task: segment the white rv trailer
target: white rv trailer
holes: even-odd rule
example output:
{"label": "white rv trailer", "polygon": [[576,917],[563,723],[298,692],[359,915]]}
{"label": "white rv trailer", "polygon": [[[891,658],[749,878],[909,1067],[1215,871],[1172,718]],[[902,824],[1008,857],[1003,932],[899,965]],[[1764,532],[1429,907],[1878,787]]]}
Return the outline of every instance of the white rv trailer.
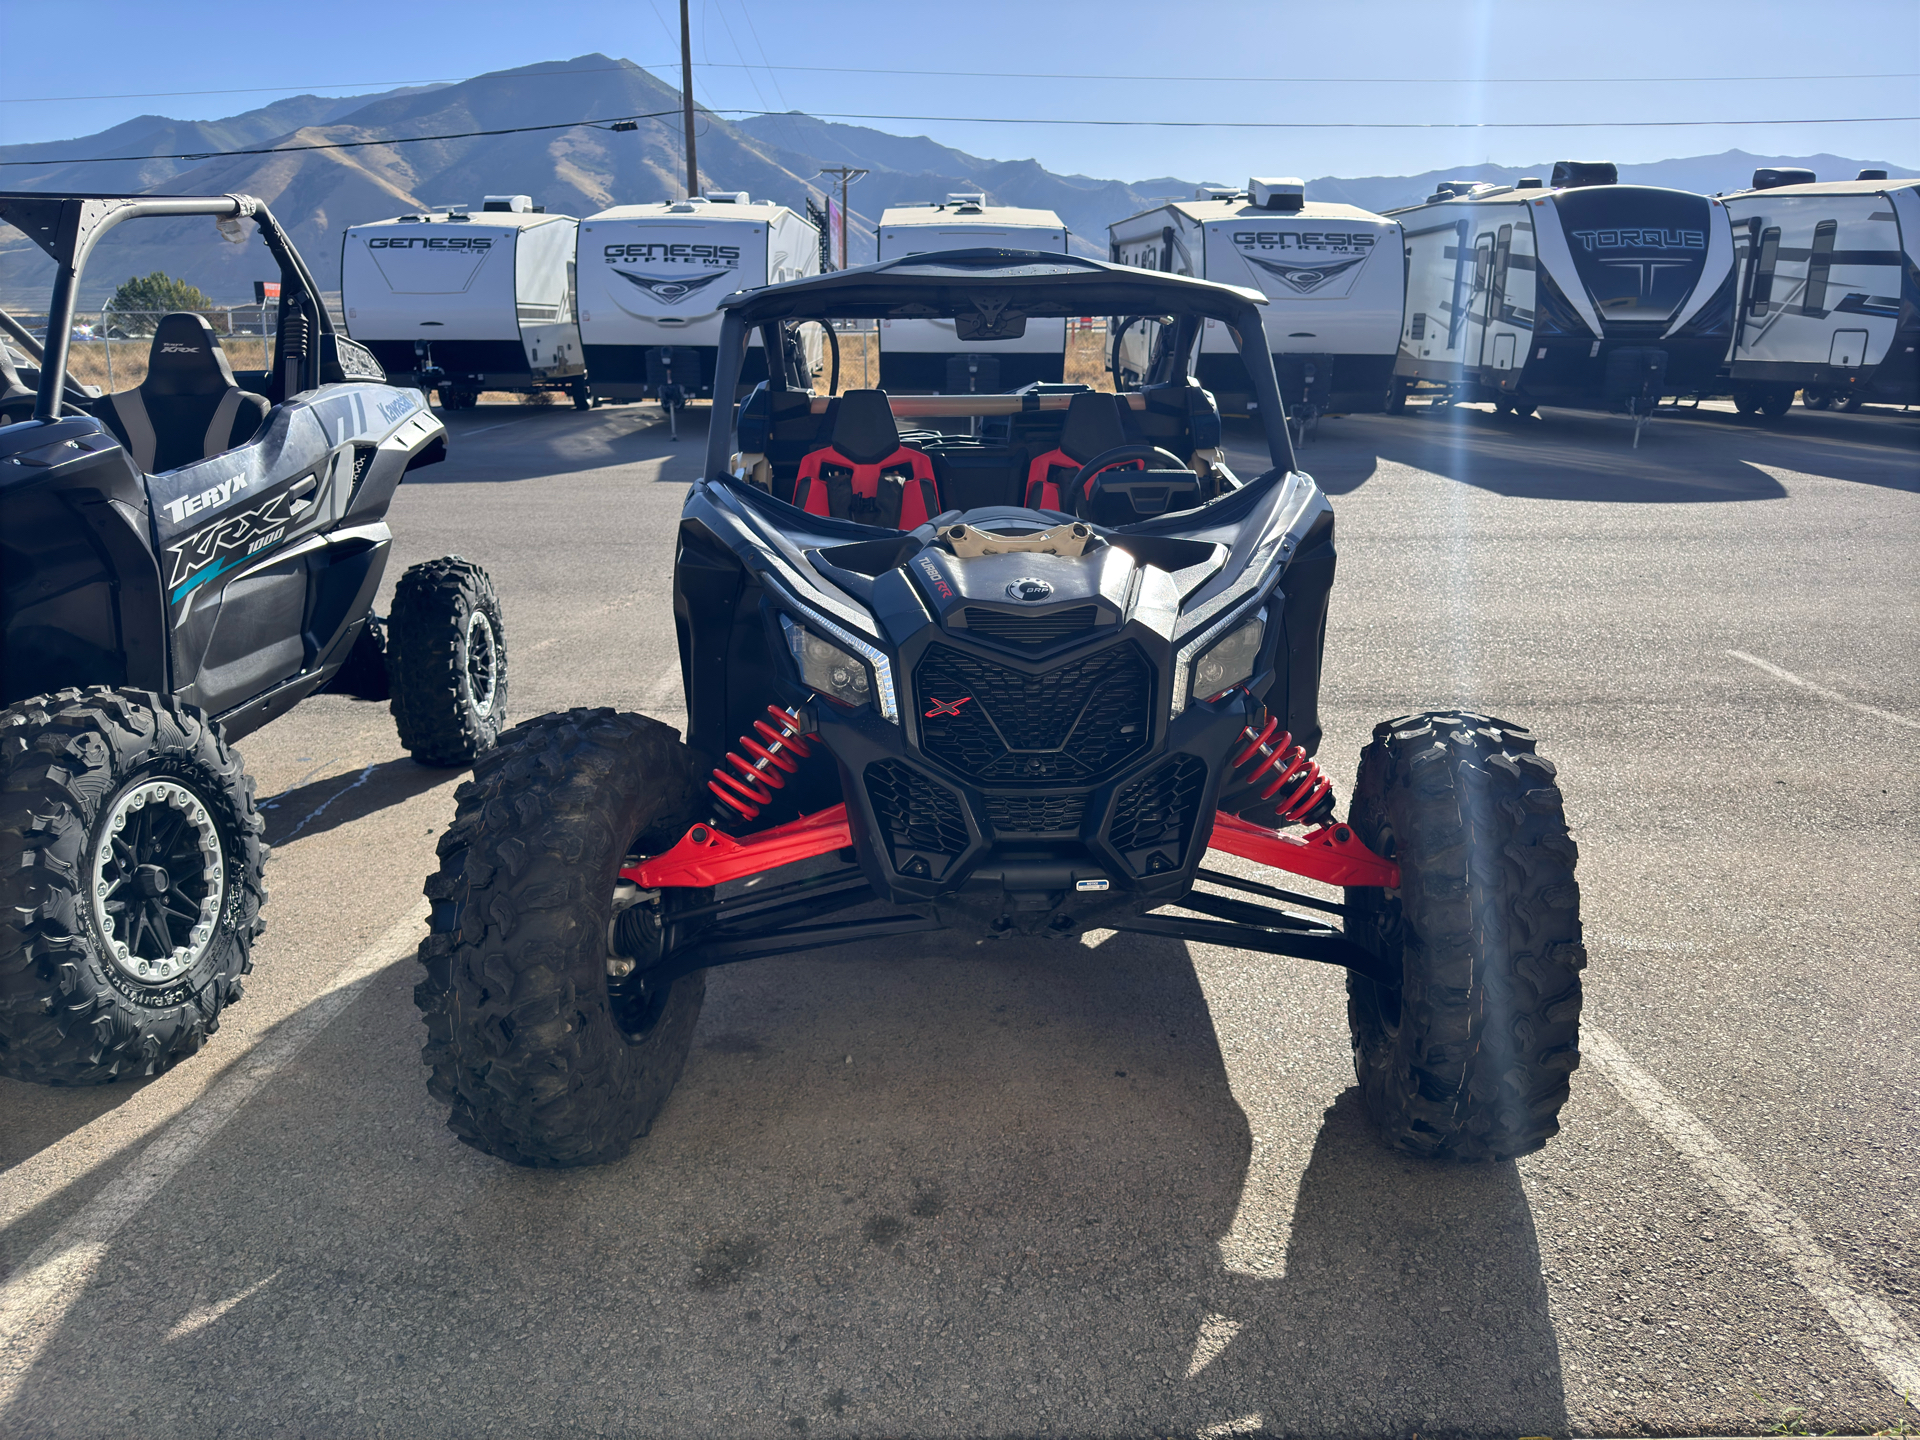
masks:
{"label": "white rv trailer", "polygon": [[1736,404],[1745,412],[1782,413],[1799,389],[1808,404],[1856,408],[1863,401],[1909,405],[1920,401],[1920,180],[1888,180],[1884,171],[1864,172],[1858,180],[1818,183],[1809,171],[1756,171],[1753,189],[1723,198],[1733,229],[1741,279],[1730,371]]}
{"label": "white rv trailer", "polygon": [[590,403],[580,335],[575,322],[574,252],[577,220],[535,207],[527,196],[488,196],[477,213],[460,206],[348,227],[342,239],[342,298],[350,337],[367,346],[394,379],[439,390],[444,407],[469,407],[483,391],[565,390],[582,409]]}
{"label": "white rv trailer", "polygon": [[1673,189],[1618,184],[1613,164],[1558,162],[1549,187],[1532,177],[1512,186],[1446,181],[1422,204],[1388,212],[1404,228],[1408,288],[1398,357],[1396,401],[1421,382],[1443,386],[1457,400],[1491,400],[1499,411],[1529,413],[1536,404],[1621,410],[1644,416],[1662,396],[1724,392],[1720,375],[1730,341],[1735,283],[1731,226],[1721,201]]}
{"label": "white rv trailer", "polygon": [[[1379,409],[1390,387],[1404,296],[1399,227],[1388,218],[1344,204],[1307,201],[1301,180],[1253,178],[1244,191],[1216,185],[1201,185],[1188,200],[1171,200],[1109,226],[1111,259],[1119,263],[1255,288],[1270,297],[1263,317],[1283,397],[1293,417],[1307,423],[1326,409]],[[1230,410],[1252,405],[1250,387],[1232,338],[1218,321],[1208,321],[1194,366],[1197,379]],[[1121,383],[1144,374],[1157,326],[1128,317],[1113,317],[1114,365]]]}
{"label": "white rv trailer", "polygon": [[[752,202],[746,193],[712,193],[689,200],[617,206],[583,219],[578,240],[580,326],[595,394],[612,400],[657,397],[663,385],[676,384],[688,396],[710,396],[720,331],[719,302],[733,292],[819,274],[818,230],[803,217],[770,201]],[[741,382],[749,387],[766,376],[758,334],[753,336]],[[811,326],[803,337],[812,359],[821,339]]]}
{"label": "white rv trailer", "polygon": [[[953,320],[882,320],[879,333],[880,387],[895,393],[963,393],[1008,391],[1036,383],[1063,382],[1067,328],[1065,318],[1029,318],[1022,336],[1002,341],[959,341]],[[983,193],[949,195],[945,202],[887,208],[882,213],[876,235],[877,260],[887,260],[915,254],[967,249],[1008,249],[1067,254],[1070,232],[1054,211],[987,204]]]}

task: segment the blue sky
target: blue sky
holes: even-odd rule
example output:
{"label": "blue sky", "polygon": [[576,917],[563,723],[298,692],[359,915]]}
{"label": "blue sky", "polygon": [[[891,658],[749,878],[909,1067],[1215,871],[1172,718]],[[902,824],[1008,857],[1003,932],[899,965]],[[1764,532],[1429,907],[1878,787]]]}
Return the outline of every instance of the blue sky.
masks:
{"label": "blue sky", "polygon": [[[1291,122],[1503,122],[1521,127],[1489,130],[1271,129],[1137,129],[912,119],[868,122],[997,158],[1036,158],[1051,169],[1133,180],[1163,175],[1229,180],[1252,174],[1399,174],[1482,160],[1519,165],[1564,156],[1633,162],[1734,149],[1776,154],[1833,153],[1920,166],[1920,123],[1702,125],[1688,128],[1553,129],[1542,121],[1774,120],[1920,114],[1920,17],[1911,0],[1560,3],[1493,0],[1284,3],[1041,3],[832,0],[816,5],[693,0],[696,95],[707,105],[916,116]],[[9,81],[0,102],[0,140],[10,143],[84,135],[143,113],[212,119],[295,93],[345,94],[602,51],[675,75],[678,0],[460,5],[337,0],[316,8],[211,0],[92,0],[83,6],[0,0]],[[1137,77],[1094,80],[1008,78],[1008,72]],[[144,92],[234,91],[242,93],[67,99]],[[1783,80],[1751,77],[1888,75],[1903,78]],[[824,66],[872,68],[872,74],[829,73]]]}

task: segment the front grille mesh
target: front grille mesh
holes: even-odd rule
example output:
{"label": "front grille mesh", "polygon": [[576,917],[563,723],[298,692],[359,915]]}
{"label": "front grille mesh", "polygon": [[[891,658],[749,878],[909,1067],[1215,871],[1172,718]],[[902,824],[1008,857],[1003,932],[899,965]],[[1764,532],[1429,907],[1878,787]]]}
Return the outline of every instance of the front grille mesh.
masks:
{"label": "front grille mesh", "polygon": [[969,633],[1016,645],[1035,647],[1051,644],[1094,628],[1098,618],[1098,607],[1090,604],[1045,611],[1012,613],[969,606],[965,611],[965,625]]}
{"label": "front grille mesh", "polygon": [[988,795],[986,799],[988,813],[997,835],[1077,833],[1086,807],[1085,795],[1059,796]]}
{"label": "front grille mesh", "polygon": [[[984,784],[1085,782],[1109,771],[1146,748],[1151,733],[1152,672],[1138,646],[1128,642],[1042,674],[1028,675],[939,644],[931,646],[915,670],[915,689],[922,702],[922,749],[960,772]],[[924,716],[936,700],[958,708],[952,713]]]}
{"label": "front grille mesh", "polygon": [[1121,852],[1129,854],[1161,849],[1172,866],[1177,866],[1191,833],[1208,775],[1205,762],[1191,755],[1173,756],[1125,788],[1118,797],[1109,829],[1110,842]]}
{"label": "front grille mesh", "polygon": [[959,797],[947,787],[900,762],[888,759],[868,766],[864,780],[876,816],[897,861],[910,852],[951,857],[961,854],[968,845],[968,833]]}

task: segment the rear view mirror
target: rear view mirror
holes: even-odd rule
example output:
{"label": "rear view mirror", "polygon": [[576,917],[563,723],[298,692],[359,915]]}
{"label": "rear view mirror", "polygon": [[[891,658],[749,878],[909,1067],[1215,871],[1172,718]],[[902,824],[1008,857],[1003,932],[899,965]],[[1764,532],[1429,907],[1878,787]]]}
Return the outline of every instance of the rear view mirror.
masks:
{"label": "rear view mirror", "polygon": [[1027,317],[1023,314],[1011,313],[1001,310],[990,317],[977,311],[973,314],[956,316],[955,325],[957,338],[962,341],[992,341],[1016,339],[1024,335]]}

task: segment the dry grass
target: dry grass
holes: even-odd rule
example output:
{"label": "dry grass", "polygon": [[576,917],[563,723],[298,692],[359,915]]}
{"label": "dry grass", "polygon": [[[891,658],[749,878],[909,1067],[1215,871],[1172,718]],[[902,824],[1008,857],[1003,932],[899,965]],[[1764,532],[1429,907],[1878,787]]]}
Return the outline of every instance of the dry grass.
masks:
{"label": "dry grass", "polygon": [[1087,384],[1097,391],[1114,393],[1113,378],[1107,366],[1107,332],[1102,329],[1089,331],[1071,330],[1068,336],[1064,378],[1067,383]]}
{"label": "dry grass", "polygon": [[[1115,387],[1106,367],[1106,334],[1104,330],[1088,331],[1069,331],[1064,374],[1065,382],[1091,385],[1096,390],[1111,393]],[[878,384],[878,355],[875,335],[842,334],[840,338],[841,389],[868,388]],[[830,378],[830,358],[828,368],[815,380],[815,393],[826,395]]]}
{"label": "dry grass", "polygon": [[[138,386],[146,377],[151,341],[145,338],[111,341],[73,341],[69,351],[69,373],[72,378],[108,391],[125,391]],[[222,346],[234,370],[260,370],[266,367],[265,342],[259,337],[222,337]],[[109,374],[109,349],[111,353],[111,370]]]}
{"label": "dry grass", "polygon": [[[108,390],[128,390],[145,379],[150,343],[146,338],[116,341],[74,341],[70,349],[69,369],[74,379]],[[1073,331],[1069,332],[1064,376],[1068,383],[1088,384],[1105,393],[1114,390],[1112,379],[1106,368],[1105,331]],[[841,389],[868,388],[878,384],[878,355],[875,335],[841,334]],[[265,369],[267,351],[260,337],[222,337],[222,345],[234,370]],[[555,404],[565,397],[547,391],[526,395],[510,392],[486,392],[480,396],[479,404]],[[830,373],[824,369],[815,382],[815,393],[826,394]],[[111,384],[107,364],[109,346],[112,360]]]}

